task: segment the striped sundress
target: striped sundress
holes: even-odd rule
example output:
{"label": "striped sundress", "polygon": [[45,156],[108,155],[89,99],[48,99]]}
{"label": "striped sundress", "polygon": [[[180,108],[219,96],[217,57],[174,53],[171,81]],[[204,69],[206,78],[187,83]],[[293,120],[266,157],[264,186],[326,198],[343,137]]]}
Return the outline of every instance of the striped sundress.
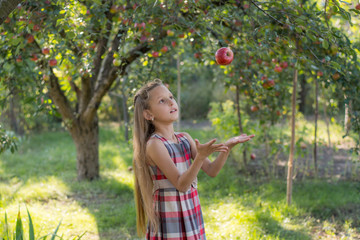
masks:
{"label": "striped sundress", "polygon": [[[156,233],[148,226],[146,235],[146,239],[154,240],[158,240],[162,239],[167,240],[206,240],[203,218],[197,190],[197,179],[194,180],[189,189],[185,192],[180,192],[175,188],[157,166],[149,166],[154,185],[153,194],[153,202],[156,214],[159,216],[159,227]],[[170,156],[175,164],[180,173],[184,172],[190,167],[191,161],[191,148],[188,140],[182,133],[174,133],[180,143],[172,142],[157,134],[153,134],[150,138],[158,138],[163,142],[168,151]]]}

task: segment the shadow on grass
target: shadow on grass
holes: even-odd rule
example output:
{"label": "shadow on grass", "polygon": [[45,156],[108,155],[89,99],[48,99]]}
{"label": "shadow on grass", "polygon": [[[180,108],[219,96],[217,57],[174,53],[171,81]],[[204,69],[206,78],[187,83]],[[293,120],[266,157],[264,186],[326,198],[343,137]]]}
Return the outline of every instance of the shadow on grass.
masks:
{"label": "shadow on grass", "polygon": [[[0,207],[26,203],[31,212],[31,204],[47,204],[54,201],[64,204],[74,201],[94,217],[97,229],[91,229],[90,235],[86,233],[83,239],[131,239],[135,234],[135,209],[133,197],[132,174],[126,168],[132,165],[132,152],[126,143],[121,143],[116,133],[106,129],[100,129],[100,179],[90,182],[86,181],[80,182],[76,180],[76,151],[72,140],[67,132],[42,133],[31,137],[19,147],[19,151],[14,154],[6,153],[0,156],[0,163],[2,174],[0,184],[12,186],[0,199]],[[44,188],[48,184],[54,183],[56,186],[49,190]],[[62,217],[54,212],[53,218],[59,217],[59,222]],[[25,193],[33,190],[35,193]],[[122,181],[124,175],[126,181]],[[47,206],[49,210],[53,206]],[[61,225],[67,225],[64,221]],[[62,189],[60,185],[66,186]],[[0,194],[5,193],[0,190]]]}

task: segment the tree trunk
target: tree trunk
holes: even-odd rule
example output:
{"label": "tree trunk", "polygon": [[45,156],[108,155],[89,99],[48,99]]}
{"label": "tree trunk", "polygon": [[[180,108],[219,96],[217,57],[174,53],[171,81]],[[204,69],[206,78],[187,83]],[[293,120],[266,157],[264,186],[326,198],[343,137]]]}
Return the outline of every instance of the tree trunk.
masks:
{"label": "tree trunk", "polygon": [[[236,105],[238,120],[238,124],[240,132],[240,134],[244,134],[243,129],[241,116],[240,107],[240,94],[239,87],[240,86],[236,85]],[[247,161],[246,146],[243,151],[243,158],[245,166],[247,165]]]}
{"label": "tree trunk", "polygon": [[318,115],[318,98],[319,92],[318,81],[315,77],[315,125],[314,142],[314,162],[315,174],[316,178],[318,174],[317,157],[317,133]]}
{"label": "tree trunk", "polygon": [[1,25],[11,12],[16,8],[18,4],[22,2],[22,0],[0,0],[0,25]]}
{"label": "tree trunk", "polygon": [[307,84],[306,79],[304,74],[300,75],[300,96],[299,111],[304,114],[305,114],[306,108],[306,101],[308,94]]}
{"label": "tree trunk", "polygon": [[9,112],[10,126],[11,130],[18,134],[18,123],[16,117],[15,103],[16,99],[15,101],[16,90],[14,90],[12,95],[10,97]]}
{"label": "tree trunk", "polygon": [[[295,125],[296,105],[296,88],[297,84],[298,72],[297,68],[295,67],[294,71],[293,82],[292,103],[292,107],[291,128],[291,137],[290,154],[288,164],[287,185],[287,205],[291,205],[292,193],[292,188],[293,168],[293,159],[294,155],[295,139]],[[296,44],[298,48],[298,40],[296,40]]]}
{"label": "tree trunk", "polygon": [[98,120],[97,115],[93,121],[88,124],[84,121],[79,120],[79,123],[73,125],[74,127],[71,132],[76,148],[77,154],[77,176],[78,180],[93,180],[99,178],[99,131]]}

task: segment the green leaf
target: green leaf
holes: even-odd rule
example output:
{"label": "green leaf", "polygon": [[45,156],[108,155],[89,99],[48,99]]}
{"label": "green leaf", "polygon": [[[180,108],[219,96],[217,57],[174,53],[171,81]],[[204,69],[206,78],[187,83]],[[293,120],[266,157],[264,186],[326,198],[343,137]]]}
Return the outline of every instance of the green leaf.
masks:
{"label": "green leaf", "polygon": [[16,222],[16,236],[15,234],[16,240],[23,240],[23,227],[20,213],[20,209],[19,208],[18,216]]}
{"label": "green leaf", "polygon": [[299,27],[295,27],[296,32],[298,33],[302,33],[302,29]]}
{"label": "green leaf", "polygon": [[9,230],[8,232],[9,228],[7,218],[7,214],[5,211],[5,224],[4,228],[5,234],[5,239],[9,239]]}
{"label": "green leaf", "polygon": [[51,239],[49,240],[55,240],[55,238],[61,224],[61,221],[60,221],[57,227],[52,235]]}
{"label": "green leaf", "polygon": [[339,71],[341,71],[341,67],[340,64],[334,61],[331,61],[330,64],[333,68]]}
{"label": "green leaf", "polygon": [[29,220],[29,240],[35,240],[34,230],[33,223],[28,209],[26,206]]}
{"label": "green leaf", "polygon": [[322,43],[322,47],[325,49],[328,49],[329,45],[328,41],[325,39],[324,39]]}

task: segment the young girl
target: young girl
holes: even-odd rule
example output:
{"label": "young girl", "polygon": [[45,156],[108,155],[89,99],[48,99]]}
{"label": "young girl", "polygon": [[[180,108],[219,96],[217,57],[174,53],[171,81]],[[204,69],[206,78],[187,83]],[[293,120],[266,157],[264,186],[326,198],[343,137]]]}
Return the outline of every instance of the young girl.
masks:
{"label": "young girl", "polygon": [[[217,175],[227,160],[230,150],[237,144],[250,140],[254,135],[249,136],[245,134],[232,138],[223,144],[215,144],[216,138],[204,144],[200,144],[198,140],[194,141],[188,133],[174,133],[173,122],[178,119],[178,106],[171,92],[158,79],[143,86],[136,94],[134,100],[134,131],[133,142],[134,150],[135,198],[137,213],[137,231],[140,236],[146,233],[146,239],[206,239],[202,214],[197,189],[197,175],[200,169],[213,178]],[[212,163],[207,157],[214,152],[221,152]]]}

